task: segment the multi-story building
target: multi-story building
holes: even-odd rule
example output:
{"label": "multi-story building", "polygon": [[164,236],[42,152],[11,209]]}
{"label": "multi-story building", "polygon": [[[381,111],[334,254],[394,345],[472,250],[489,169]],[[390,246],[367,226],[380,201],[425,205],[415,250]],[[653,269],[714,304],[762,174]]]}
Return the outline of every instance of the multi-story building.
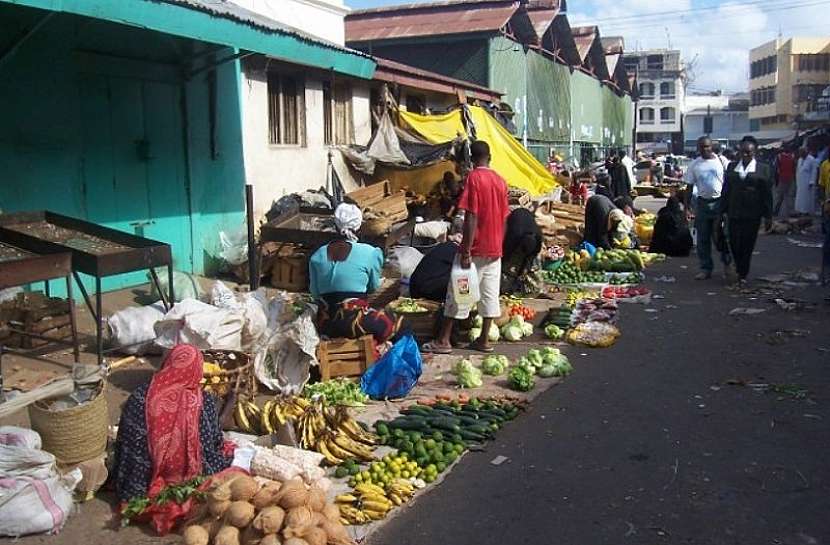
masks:
{"label": "multi-story building", "polygon": [[705,135],[727,147],[734,147],[741,138],[749,132],[749,119],[748,115],[749,103],[748,94],[744,93],[729,95],[719,94],[694,95],[690,94],[685,97],[683,120],[685,140],[685,149],[687,153],[695,151],[698,137]]}
{"label": "multi-story building", "polygon": [[830,37],[816,38],[795,37],[775,39],[751,50],[749,72],[750,105],[749,112],[750,125],[754,135],[761,140],[775,140],[791,136],[793,129],[808,128],[815,124],[813,113],[819,106],[819,100],[823,91],[830,83]]}
{"label": "multi-story building", "polygon": [[683,151],[683,110],[685,87],[685,68],[679,50],[656,49],[626,53],[623,60],[626,70],[636,75],[639,87],[639,101],[637,105],[636,134],[636,148],[648,151],[666,151],[679,154]]}

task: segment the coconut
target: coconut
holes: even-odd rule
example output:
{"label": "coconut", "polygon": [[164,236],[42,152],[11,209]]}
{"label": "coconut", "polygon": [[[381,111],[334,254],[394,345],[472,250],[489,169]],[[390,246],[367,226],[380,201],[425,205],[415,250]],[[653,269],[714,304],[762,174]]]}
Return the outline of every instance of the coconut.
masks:
{"label": "coconut", "polygon": [[302,538],[310,545],[327,545],[327,535],[325,531],[318,527],[310,527],[303,533]]}
{"label": "coconut", "polygon": [[325,531],[329,542],[340,544],[352,544],[354,543],[343,524],[339,522],[339,520],[334,521],[326,519],[321,525],[321,528]]}
{"label": "coconut", "polygon": [[280,506],[286,509],[291,509],[305,505],[308,499],[308,492],[302,481],[301,481],[292,480],[284,483],[277,498],[277,501]]}
{"label": "coconut", "polygon": [[293,537],[285,540],[282,545],[309,545],[308,542],[303,539],[299,538]]}
{"label": "coconut", "polygon": [[252,498],[251,502],[256,509],[260,510],[272,505],[275,503],[276,498],[280,491],[281,487],[281,483],[275,482],[265,486],[257,492],[257,494]]}
{"label": "coconut", "polygon": [[285,520],[285,527],[284,534],[288,537],[301,535],[307,527],[313,525],[313,512],[308,506],[301,506],[290,510],[287,514]]}
{"label": "coconut", "polygon": [[208,545],[210,539],[210,535],[208,531],[200,526],[196,525],[193,525],[186,528],[183,533],[183,540],[185,545]]}
{"label": "coconut", "polygon": [[268,534],[262,538],[258,545],[282,545],[282,542],[277,534]]}
{"label": "coconut", "polygon": [[223,526],[219,531],[214,539],[214,545],[240,545],[239,537],[241,536],[238,528],[231,526]]}
{"label": "coconut", "polygon": [[260,545],[261,541],[263,537],[262,533],[250,526],[241,531],[240,536],[240,545]]}
{"label": "coconut", "polygon": [[339,522],[341,515],[340,510],[337,505],[331,503],[327,503],[324,508],[322,512],[328,520],[335,522]]}
{"label": "coconut", "polygon": [[232,502],[229,500],[216,500],[209,496],[207,504],[210,514],[216,517],[221,517],[227,511],[230,506]]}
{"label": "coconut", "polygon": [[255,529],[260,531],[265,534],[276,534],[282,527],[283,522],[285,518],[285,514],[284,510],[277,506],[274,506],[263,509],[254,519],[252,525]]}
{"label": "coconut", "polygon": [[231,500],[232,495],[230,487],[227,483],[223,483],[215,486],[210,489],[208,496],[209,498],[218,501],[224,501]]}
{"label": "coconut", "polygon": [[233,501],[226,513],[226,519],[228,523],[238,528],[244,528],[248,526],[254,518],[256,513],[253,505],[245,501]]}
{"label": "coconut", "polygon": [[326,496],[324,491],[315,485],[310,488],[307,499],[307,504],[313,511],[317,512],[321,512],[324,508],[326,504]]}
{"label": "coconut", "polygon": [[237,478],[230,483],[229,487],[231,494],[231,499],[234,501],[248,501],[256,495],[260,488],[256,480],[249,476],[245,475]]}

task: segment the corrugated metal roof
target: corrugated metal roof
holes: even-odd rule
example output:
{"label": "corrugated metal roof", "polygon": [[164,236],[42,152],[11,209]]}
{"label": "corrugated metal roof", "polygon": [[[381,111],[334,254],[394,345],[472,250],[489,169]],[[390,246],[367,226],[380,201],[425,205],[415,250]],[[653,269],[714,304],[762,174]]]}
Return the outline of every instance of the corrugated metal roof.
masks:
{"label": "corrugated metal roof", "polygon": [[551,25],[554,20],[559,13],[559,9],[540,9],[538,10],[529,10],[528,13],[534,28],[535,32],[538,37],[542,37]]}
{"label": "corrugated metal roof", "polygon": [[519,2],[510,0],[448,0],[440,2],[433,2],[354,11],[347,15],[345,20],[346,42],[364,42],[376,40],[482,32],[489,31],[494,32],[506,25],[519,7]]}
{"label": "corrugated metal roof", "polygon": [[274,20],[247,9],[227,0],[144,0],[152,2],[160,2],[183,6],[192,9],[205,12],[217,17],[224,18],[245,24],[258,29],[276,33],[287,34],[311,43],[340,51],[357,55],[366,58],[372,58],[369,55],[311,35],[293,27]]}
{"label": "corrugated metal roof", "polygon": [[460,80],[380,57],[374,57],[377,64],[374,79],[442,93],[453,94],[459,89],[464,90],[469,97],[492,101],[499,101],[504,93],[466,81]]}
{"label": "corrugated metal roof", "polygon": [[572,27],[571,31],[579,53],[582,62],[585,61],[596,38],[597,32],[597,26],[582,26],[580,27]]}

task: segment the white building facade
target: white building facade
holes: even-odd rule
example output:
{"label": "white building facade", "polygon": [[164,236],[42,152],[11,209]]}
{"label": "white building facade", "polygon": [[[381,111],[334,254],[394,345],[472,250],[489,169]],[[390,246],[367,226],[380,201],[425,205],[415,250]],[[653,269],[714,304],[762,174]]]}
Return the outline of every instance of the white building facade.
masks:
{"label": "white building facade", "polygon": [[742,137],[749,133],[749,94],[742,93],[733,95],[686,95],[685,100],[684,123],[685,153],[696,151],[697,139],[701,136],[705,135],[718,142],[724,147],[735,147]]}
{"label": "white building facade", "polygon": [[[262,217],[276,200],[288,194],[329,186],[331,177],[329,155],[331,149],[337,145],[367,144],[371,136],[370,81],[254,55],[242,61],[243,148],[247,182],[254,186],[254,210],[257,217]],[[231,0],[236,4],[321,41],[344,47],[344,17],[349,10],[341,0]]]}
{"label": "white building facade", "polygon": [[661,151],[682,154],[683,144],[683,116],[685,92],[685,69],[679,50],[647,50],[624,54],[623,60],[627,72],[636,74],[639,94],[635,121],[636,131],[636,148],[648,151]]}

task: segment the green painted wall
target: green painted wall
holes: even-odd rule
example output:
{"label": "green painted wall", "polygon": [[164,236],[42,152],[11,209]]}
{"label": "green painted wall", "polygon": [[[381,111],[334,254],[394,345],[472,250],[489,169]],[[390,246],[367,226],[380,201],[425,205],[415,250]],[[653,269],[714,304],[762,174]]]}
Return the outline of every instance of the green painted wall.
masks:
{"label": "green painted wall", "polygon": [[571,94],[571,117],[573,140],[577,142],[583,142],[595,144],[602,144],[603,113],[602,90],[600,82],[596,79],[576,70],[571,76],[570,84]]}
{"label": "green painted wall", "polygon": [[633,144],[633,130],[634,118],[635,104],[629,95],[623,96],[623,106],[625,118],[624,133],[624,141],[625,145],[630,146]]}
{"label": "green painted wall", "polygon": [[[242,156],[238,66],[231,62],[217,70],[213,154],[211,148],[207,72],[185,83],[177,59],[194,51],[194,42],[136,28],[60,13],[54,15],[0,67],[0,162],[4,178],[0,188],[0,207],[5,211],[48,209],[172,244],[176,269],[203,274],[209,264],[206,255],[217,251],[219,230],[238,227],[244,219],[244,174]],[[0,51],[4,51],[47,13],[37,10],[0,3],[0,27],[7,31],[0,35]],[[143,282],[145,273],[134,273],[106,279],[105,289],[115,289]]]}
{"label": "green painted wall", "polygon": [[539,54],[530,50],[527,54],[528,124],[528,139],[540,140],[553,143],[568,143],[571,127],[571,119],[570,72],[567,67]]}
{"label": "green painted wall", "polygon": [[390,44],[363,48],[368,53],[458,79],[475,83],[485,86],[489,84],[488,63],[488,43],[486,39],[455,40],[423,41]]}
{"label": "green painted wall", "polygon": [[624,99],[618,95],[608,86],[603,86],[601,90],[602,96],[603,123],[602,138],[602,145],[607,148],[614,147],[622,147],[625,143],[625,108]]}
{"label": "green painted wall", "polygon": [[489,69],[488,86],[506,93],[502,98],[503,102],[510,104],[515,114],[513,120],[516,127],[516,136],[521,137],[525,128],[525,111],[528,101],[528,89],[527,80],[528,64],[527,55],[520,45],[502,36],[495,36],[488,41],[489,59]]}

